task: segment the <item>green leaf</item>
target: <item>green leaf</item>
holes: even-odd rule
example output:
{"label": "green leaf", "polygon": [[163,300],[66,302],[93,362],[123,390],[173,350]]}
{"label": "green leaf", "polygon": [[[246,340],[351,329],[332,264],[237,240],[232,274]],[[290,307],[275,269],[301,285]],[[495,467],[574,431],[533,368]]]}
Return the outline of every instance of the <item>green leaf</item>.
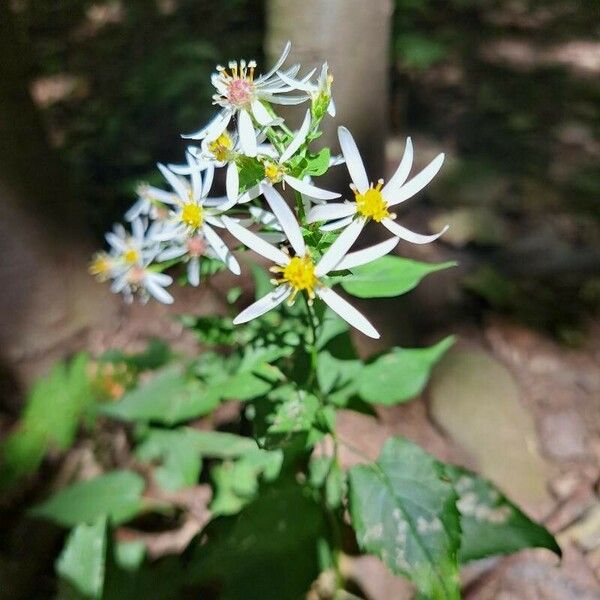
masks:
{"label": "green leaf", "polygon": [[259,299],[273,290],[273,286],[270,282],[271,278],[266,270],[262,267],[253,263],[251,266],[251,270],[255,286],[255,297],[257,301]]}
{"label": "green leaf", "polygon": [[117,542],[114,547],[115,557],[116,562],[120,568],[126,571],[136,571],[143,563],[146,551],[146,547],[144,541],[135,540],[127,541]]}
{"label": "green leaf", "polygon": [[256,449],[233,462],[226,462],[213,468],[211,472],[216,489],[214,498],[210,508],[215,515],[230,515],[238,512],[255,497],[258,492],[260,477],[265,481],[272,481],[279,475],[283,460],[283,454],[280,450],[270,451]]}
{"label": "green leaf", "polygon": [[318,154],[306,157],[307,166],[304,170],[303,175],[320,176],[327,172],[329,168],[330,158],[331,157],[329,148],[323,148]]}
{"label": "green leaf", "polygon": [[460,557],[462,563],[501,554],[509,554],[525,548],[538,547],[547,548],[561,557],[561,551],[554,537],[541,525],[534,522],[504,496],[492,483],[461,467],[446,465],[446,471],[459,497],[457,504],[461,517],[462,536],[461,540]]}
{"label": "green leaf", "polygon": [[158,482],[164,489],[173,490],[196,484],[199,477],[202,462],[201,457],[220,458],[234,458],[254,453],[258,450],[256,443],[252,439],[232,434],[212,431],[200,431],[188,428],[181,428],[172,430],[151,429],[136,450],[136,455],[143,461],[161,461],[161,465],[157,468],[155,475]]}
{"label": "green leaf", "polygon": [[232,345],[236,339],[236,335],[235,328],[230,318],[214,315],[197,317],[189,315],[185,315],[181,319],[184,326],[192,330],[200,342],[209,345]]}
{"label": "green leaf", "polygon": [[177,430],[151,430],[145,440],[136,450],[137,457],[144,461],[161,461],[161,465],[156,470],[154,475],[158,484],[165,490],[173,491],[185,487],[191,486],[197,483],[200,473],[202,461],[199,453],[193,431],[185,429]]}
{"label": "green leaf", "polygon": [[316,417],[319,406],[319,400],[313,395],[308,393],[304,390],[295,388],[295,386],[289,385],[280,388],[274,391],[271,397],[277,400],[281,400],[276,409],[267,431],[270,434],[282,434],[295,433],[305,431],[309,431],[312,427]]}
{"label": "green leaf", "polygon": [[259,496],[234,517],[221,518],[212,522],[203,532],[204,544],[197,543],[189,563],[188,573],[192,584],[204,583],[219,591],[219,600],[275,600],[304,598],[311,584],[320,572],[318,541],[327,537],[327,523],[323,511],[307,491],[292,480],[264,487]]}
{"label": "green leaf", "polygon": [[92,525],[80,524],[71,532],[61,553],[56,563],[56,571],[79,591],[87,597],[94,598],[101,598],[103,589],[106,555],[106,516],[100,516]]}
{"label": "green leaf", "polygon": [[82,523],[90,524],[96,522],[101,516],[107,516],[115,524],[119,524],[128,520],[135,516],[142,508],[142,493],[145,487],[144,480],[134,472],[122,470],[117,470],[87,481],[79,482],[61,490],[52,496],[45,502],[35,507],[30,511],[32,516],[50,520],[66,527],[76,526]]}
{"label": "green leaf", "polygon": [[116,363],[124,363],[129,367],[137,371],[152,370],[160,368],[170,361],[173,356],[168,345],[163,340],[154,339],[149,342],[147,347],[143,352],[135,353],[125,353],[120,350],[109,350],[100,357],[100,361]]}
{"label": "green leaf", "polygon": [[352,269],[350,274],[341,278],[341,284],[345,291],[354,296],[363,298],[382,297],[392,297],[401,295],[415,288],[422,279],[428,274],[455,266],[456,262],[449,262],[437,264],[429,264],[389,255],[362,266]]}
{"label": "green leaf", "polygon": [[413,443],[401,438],[391,438],[385,444],[377,462],[353,467],[349,472],[350,493],[349,497],[351,518],[361,549],[379,556],[393,572],[410,578],[422,593],[433,600],[458,600],[460,596],[458,574],[458,552],[460,540],[460,531],[455,491],[445,479],[444,466]]}
{"label": "green leaf", "polygon": [[201,383],[183,374],[180,368],[171,368],[161,372],[137,388],[125,394],[119,402],[102,407],[102,412],[114,418],[130,421],[146,421],[162,423],[170,425],[208,414],[214,409],[219,402],[219,398],[208,392]]}
{"label": "green leaf", "polygon": [[358,389],[359,395],[367,402],[391,405],[408,401],[421,393],[427,382],[431,369],[455,341],[453,336],[449,336],[432,347],[420,349],[410,349],[394,348],[390,351],[362,369]]}
{"label": "green leaf", "polygon": [[61,363],[56,365],[48,376],[37,381],[29,393],[21,421],[0,447],[0,488],[14,484],[21,477],[36,470],[48,450],[54,448],[64,451],[72,445],[81,419],[95,400],[87,372],[89,360],[86,354],[79,354],[69,364]]}

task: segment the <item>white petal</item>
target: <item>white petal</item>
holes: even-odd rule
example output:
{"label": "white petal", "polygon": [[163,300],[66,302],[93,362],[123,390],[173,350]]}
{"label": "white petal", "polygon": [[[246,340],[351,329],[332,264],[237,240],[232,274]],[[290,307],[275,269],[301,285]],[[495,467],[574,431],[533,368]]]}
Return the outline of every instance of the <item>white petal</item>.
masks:
{"label": "white petal", "polygon": [[248,111],[241,109],[238,114],[238,130],[241,148],[246,156],[253,157],[257,155],[257,146],[256,137],[251,118]]}
{"label": "white petal", "polygon": [[127,211],[124,216],[127,221],[132,221],[141,215],[144,211],[145,205],[146,207],[147,201],[143,198],[139,198]]}
{"label": "white petal", "polygon": [[282,231],[281,226],[272,212],[263,209],[259,207],[254,206],[250,206],[249,211],[252,216],[257,222],[262,224],[271,229]]}
{"label": "white petal", "polygon": [[168,204],[177,204],[177,200],[178,196],[176,194],[162,190],[153,186],[148,186],[147,190],[150,197],[155,200]]}
{"label": "white petal", "polygon": [[394,249],[399,242],[399,238],[394,237],[370,247],[354,252],[348,254],[336,265],[335,270],[339,270],[348,269],[366,264],[386,255]]}
{"label": "white petal", "polygon": [[254,99],[251,104],[252,112],[256,120],[259,124],[263,126],[267,126],[274,121],[274,117],[270,115],[265,107],[258,99]]}
{"label": "white petal", "polygon": [[154,278],[149,275],[145,279],[145,287],[148,292],[157,300],[162,303],[167,304],[171,304],[175,301],[171,294],[164,289]]}
{"label": "white petal", "polygon": [[313,223],[319,221],[327,221],[352,215],[356,213],[356,207],[355,203],[345,202],[343,203],[335,203],[319,205],[312,208],[307,217],[307,223]]}
{"label": "white petal", "polygon": [[302,103],[306,101],[309,97],[305,95],[301,96],[278,96],[271,94],[261,94],[262,98],[273,104],[286,105],[297,105]]}
{"label": "white petal", "polygon": [[413,159],[413,147],[411,138],[408,136],[402,159],[395,173],[394,174],[382,189],[382,195],[386,200],[405,183],[412,167]]}
{"label": "white petal", "polygon": [[421,190],[433,179],[440,169],[444,161],[444,154],[441,153],[426,167],[414,177],[405,184],[398,190],[389,192],[390,199],[386,199],[390,207],[404,201],[413,196]]}
{"label": "white petal", "polygon": [[335,312],[352,326],[371,338],[379,339],[380,335],[371,324],[358,310],[331,289],[324,287],[316,289],[316,294]]}
{"label": "white petal", "polygon": [[307,110],[305,117],[300,128],[282,154],[279,160],[280,163],[284,163],[290,159],[302,145],[305,141],[308,134],[311,122],[311,117],[310,110]]}
{"label": "white petal", "polygon": [[283,179],[292,187],[299,192],[318,199],[334,199],[340,197],[341,194],[325,190],[314,186],[306,182],[286,174]]}
{"label": "white petal", "polygon": [[208,225],[204,224],[203,231],[207,241],[217,255],[232,273],[239,275],[241,271],[239,264],[218,234]]}
{"label": "white petal", "polygon": [[260,183],[248,189],[238,197],[238,203],[244,203],[254,199],[261,194],[261,187]]}
{"label": "white petal", "polygon": [[362,218],[357,218],[348,227],[344,229],[333,243],[321,258],[315,269],[315,275],[318,277],[325,275],[337,265],[345,255],[356,240],[360,234],[366,223],[366,220]]}
{"label": "white petal", "polygon": [[183,245],[174,245],[162,251],[156,258],[158,262],[168,261],[182,256],[187,253],[187,248]]}
{"label": "white petal", "polygon": [[105,236],[106,241],[117,251],[123,252],[128,249],[125,241],[118,236],[112,232],[106,232]]}
{"label": "white petal", "polygon": [[294,89],[296,89],[310,93],[316,90],[316,85],[306,82],[297,80],[290,77],[284,72],[278,70],[277,75],[285,84]]}
{"label": "white petal", "polygon": [[327,110],[328,114],[332,117],[336,117],[336,106],[333,97],[331,97],[330,100]]}
{"label": "white petal", "polygon": [[291,287],[285,285],[281,285],[276,287],[273,291],[263,297],[242,311],[233,321],[235,325],[247,322],[264,314],[279,305],[289,297],[292,291]]}
{"label": "white petal", "polygon": [[132,234],[136,241],[140,243],[144,241],[145,228],[144,224],[140,218],[135,218],[131,223]]}
{"label": "white petal", "polygon": [[334,231],[346,226],[352,222],[354,216],[350,216],[339,220],[333,221],[328,223],[321,226],[320,229],[322,231]]}
{"label": "white petal", "polygon": [[279,58],[274,65],[266,74],[262,75],[258,78],[258,82],[264,81],[268,79],[279,70],[287,58],[290,52],[291,48],[291,43],[292,42],[288,41],[285,46]]}
{"label": "white petal", "polygon": [[425,244],[430,243],[436,240],[448,230],[448,224],[438,233],[433,235],[424,235],[416,233],[398,224],[391,219],[387,218],[380,222],[393,234],[406,241],[416,244]]}
{"label": "white petal", "polygon": [[212,186],[214,175],[215,170],[214,165],[210,164],[206,169],[204,173],[204,177],[201,194],[203,199],[207,196]]}
{"label": "white petal", "polygon": [[189,283],[193,286],[196,287],[200,284],[200,261],[198,257],[194,257],[189,260],[187,271],[187,275]]}
{"label": "white petal", "polygon": [[164,164],[158,163],[158,167],[161,172],[173,189],[177,194],[182,202],[188,202],[188,195],[186,187],[182,180],[176,175],[168,169]]}
{"label": "white petal", "polygon": [[241,226],[225,215],[222,219],[226,227],[232,235],[249,248],[264,257],[280,265],[287,265],[290,259],[287,255],[277,248],[266,242],[250,231]]}
{"label": "white petal", "polygon": [[202,185],[202,181],[199,168],[195,160],[189,152],[187,156],[188,165],[190,169],[191,182],[192,186],[192,200],[197,201],[201,198]]}
{"label": "white petal", "polygon": [[228,166],[226,172],[226,190],[228,199],[237,203],[239,192],[239,175],[238,171],[237,166],[234,162],[230,162]]}
{"label": "white petal", "polygon": [[160,273],[148,272],[146,277],[151,279],[156,282],[163,287],[172,284],[173,280],[172,277],[164,273]]}
{"label": "white petal", "polygon": [[306,249],[304,241],[300,227],[293,212],[284,199],[270,184],[263,184],[262,189],[263,193],[270,207],[280,224],[295,252],[299,256],[304,256]]}
{"label": "white petal", "polygon": [[353,137],[348,129],[344,127],[338,127],[338,136],[342,152],[346,162],[349,173],[360,194],[364,194],[369,187],[369,183],[363,162]]}
{"label": "white petal", "polygon": [[232,111],[228,110],[222,110],[204,127],[197,131],[189,134],[184,134],[181,136],[185,139],[191,139],[216,138],[226,129],[232,116]]}

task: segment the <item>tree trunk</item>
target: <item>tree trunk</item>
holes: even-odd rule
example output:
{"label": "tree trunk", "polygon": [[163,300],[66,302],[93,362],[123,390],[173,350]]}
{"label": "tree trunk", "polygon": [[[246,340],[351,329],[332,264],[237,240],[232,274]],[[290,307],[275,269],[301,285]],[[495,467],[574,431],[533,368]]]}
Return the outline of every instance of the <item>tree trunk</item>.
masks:
{"label": "tree trunk", "polygon": [[0,351],[0,364],[17,369],[19,377],[27,379],[46,367],[45,360],[55,348],[105,312],[98,309],[105,304],[105,295],[88,275],[86,267],[90,252],[82,211],[68,184],[67,174],[48,144],[42,123],[28,91],[28,64],[26,58],[26,47],[19,38],[12,15],[4,0],[0,0],[0,135],[0,201],[2,208],[0,223]]}
{"label": "tree trunk", "polygon": [[[369,176],[375,180],[384,175],[384,143],[388,127],[388,94],[389,50],[392,0],[306,0],[299,2],[295,0],[269,0],[267,7],[267,30],[266,53],[271,60],[278,55],[288,39],[293,43],[290,63],[299,62],[307,69],[320,66],[327,60],[334,78],[333,93],[337,109],[336,119],[326,119],[326,143],[335,149],[339,148],[335,132],[338,126],[343,124],[351,130],[363,155]],[[340,168],[332,171],[335,177],[332,181],[338,185],[348,180]]]}

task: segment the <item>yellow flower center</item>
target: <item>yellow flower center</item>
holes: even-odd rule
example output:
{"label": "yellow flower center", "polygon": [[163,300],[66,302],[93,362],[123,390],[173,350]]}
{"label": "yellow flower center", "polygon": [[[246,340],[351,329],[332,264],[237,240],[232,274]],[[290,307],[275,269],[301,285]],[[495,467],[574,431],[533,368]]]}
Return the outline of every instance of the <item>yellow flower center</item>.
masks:
{"label": "yellow flower center", "polygon": [[123,259],[126,264],[132,265],[138,262],[140,257],[138,249],[132,248],[128,248],[123,254]]}
{"label": "yellow flower center", "polygon": [[108,255],[104,253],[100,253],[95,255],[93,259],[88,268],[90,274],[102,279],[106,278],[111,270],[112,264]]}
{"label": "yellow flower center", "polygon": [[273,183],[277,183],[281,181],[285,173],[285,169],[282,165],[268,161],[264,162],[265,176]]}
{"label": "yellow flower center", "polygon": [[222,162],[227,161],[233,148],[233,140],[227,132],[223,132],[218,138],[208,144],[208,149],[218,161]]}
{"label": "yellow flower center", "polygon": [[379,222],[390,215],[387,204],[381,193],[381,189],[384,181],[380,179],[376,187],[370,187],[364,194],[360,194],[358,190],[354,190],[355,198],[357,206],[357,212],[363,216]]}
{"label": "yellow flower center", "polygon": [[270,271],[282,274],[280,278],[272,282],[278,285],[283,284],[288,284],[293,288],[293,292],[288,303],[293,303],[296,297],[299,292],[306,291],[310,301],[315,297],[314,289],[320,284],[315,274],[315,265],[309,254],[302,257],[293,257],[285,267],[272,267]]}
{"label": "yellow flower center", "polygon": [[199,204],[193,203],[187,203],[183,205],[181,217],[181,221],[186,225],[192,229],[195,230],[201,226],[203,221],[202,208]]}

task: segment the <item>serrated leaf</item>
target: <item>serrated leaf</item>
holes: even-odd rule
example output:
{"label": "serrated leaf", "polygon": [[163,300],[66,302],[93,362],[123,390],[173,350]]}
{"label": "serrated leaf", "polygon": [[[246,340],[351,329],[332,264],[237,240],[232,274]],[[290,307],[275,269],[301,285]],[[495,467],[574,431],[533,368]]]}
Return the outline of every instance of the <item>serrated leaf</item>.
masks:
{"label": "serrated leaf", "polygon": [[358,394],[367,402],[391,405],[408,401],[421,393],[427,382],[432,368],[454,342],[454,337],[449,336],[432,347],[420,349],[410,349],[394,348],[363,368],[360,375],[360,383],[358,387]]}
{"label": "serrated leaf", "polygon": [[65,545],[56,563],[56,571],[73,585],[80,592],[89,598],[101,598],[103,589],[106,557],[106,516],[101,516],[92,525],[80,524],[69,534]]}
{"label": "serrated leaf", "polygon": [[357,297],[365,298],[380,297],[393,297],[401,295],[415,288],[426,275],[455,266],[456,262],[449,262],[437,264],[429,264],[394,256],[388,255],[362,266],[351,269],[351,274],[341,278],[341,284],[346,292]]}
{"label": "serrated leaf", "polygon": [[491,556],[512,553],[525,548],[538,547],[547,548],[561,557],[561,551],[556,541],[546,528],[530,519],[501,493],[492,483],[461,467],[446,465],[446,472],[458,495],[457,506],[461,516],[461,526],[462,530],[460,556],[462,563]]}
{"label": "serrated leaf", "polygon": [[350,494],[350,516],[361,548],[380,557],[393,572],[410,578],[424,594],[433,600],[458,600],[460,596],[458,576],[458,552],[460,540],[460,531],[455,492],[450,484],[444,480],[444,466],[413,443],[399,437],[389,439],[376,462],[351,468],[349,472]]}
{"label": "serrated leaf", "polygon": [[43,503],[33,508],[30,513],[33,516],[50,520],[66,527],[76,526],[82,523],[90,524],[96,522],[101,516],[107,516],[115,525],[124,522],[134,517],[142,508],[142,495],[145,485],[142,477],[131,471],[117,470],[87,481],[75,483],[59,491]]}
{"label": "serrated leaf", "polygon": [[107,405],[101,409],[103,413],[115,418],[130,421],[142,421],[163,423],[167,425],[172,425],[210,413],[218,404],[219,398],[210,393],[201,383],[184,375],[179,368],[171,368],[161,372],[137,388],[126,393],[119,402]]}

